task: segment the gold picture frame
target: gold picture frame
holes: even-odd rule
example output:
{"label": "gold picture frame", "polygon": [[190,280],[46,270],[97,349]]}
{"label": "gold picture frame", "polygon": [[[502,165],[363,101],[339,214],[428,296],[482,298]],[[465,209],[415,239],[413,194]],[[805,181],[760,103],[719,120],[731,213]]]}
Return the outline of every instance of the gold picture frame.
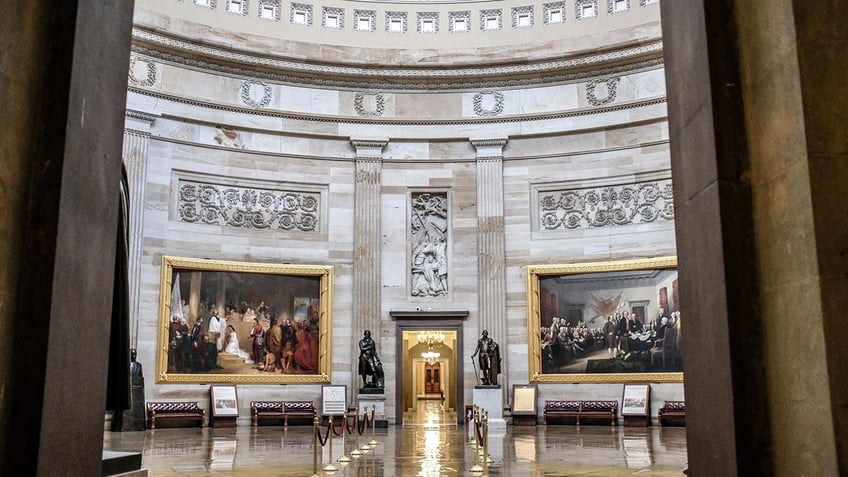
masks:
{"label": "gold picture frame", "polygon": [[[530,383],[609,383],[632,382],[683,382],[676,256],[656,258],[575,264],[549,265],[532,265],[527,267],[527,304]],[[613,321],[616,326],[612,337],[607,321]],[[628,316],[624,329],[620,325],[623,316]]]}
{"label": "gold picture frame", "polygon": [[[333,266],[257,263],[162,256],[156,374],[156,383],[296,384],[321,384],[330,382],[331,359]],[[304,303],[308,308],[309,320],[293,321],[296,311],[300,317]]]}

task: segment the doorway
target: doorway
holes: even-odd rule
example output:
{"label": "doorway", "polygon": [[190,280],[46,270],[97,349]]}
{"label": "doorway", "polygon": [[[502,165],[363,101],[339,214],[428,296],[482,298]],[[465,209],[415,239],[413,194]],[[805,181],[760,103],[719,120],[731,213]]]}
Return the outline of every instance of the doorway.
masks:
{"label": "doorway", "polygon": [[447,319],[443,316],[435,317],[421,311],[422,319],[416,314],[413,319],[396,319],[396,354],[399,358],[397,373],[398,392],[396,396],[396,423],[411,422],[420,406],[424,406],[430,410],[439,409],[444,423],[461,423],[463,416],[456,411],[463,408],[464,394],[462,335],[462,321],[457,319]]}

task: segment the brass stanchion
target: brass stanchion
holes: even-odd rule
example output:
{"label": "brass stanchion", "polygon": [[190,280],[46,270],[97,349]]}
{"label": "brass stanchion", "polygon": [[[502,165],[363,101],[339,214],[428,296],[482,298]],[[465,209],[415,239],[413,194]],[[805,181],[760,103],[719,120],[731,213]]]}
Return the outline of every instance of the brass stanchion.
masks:
{"label": "brass stanchion", "polygon": [[369,443],[372,449],[379,445],[378,441],[376,441],[375,433],[376,425],[376,421],[375,417],[376,413],[376,405],[372,404],[372,439]]}
{"label": "brass stanchion", "polygon": [[354,428],[355,444],[353,449],[350,454],[355,459],[359,457],[366,452],[361,451],[359,447],[359,409],[357,408],[354,414]]}
{"label": "brass stanchion", "polygon": [[329,440],[329,460],[328,464],[323,467],[323,471],[328,472],[335,472],[339,469],[333,464],[333,452],[332,447],[333,435],[333,417],[331,414],[329,417],[329,432],[327,437]]}
{"label": "brass stanchion", "polygon": [[473,473],[479,473],[483,472],[483,468],[480,464],[480,448],[477,429],[480,421],[480,413],[479,409],[475,406],[473,412],[472,427],[473,425],[472,434],[473,432],[474,454],[474,459],[475,463],[469,470]]}
{"label": "brass stanchion", "polygon": [[320,477],[318,468],[319,466],[318,448],[319,440],[319,421],[317,415],[314,419],[313,438],[313,473],[311,477]]}
{"label": "brass stanchion", "polygon": [[346,450],[346,436],[348,429],[347,425],[348,421],[347,416],[347,411],[345,410],[343,414],[342,439],[342,447],[343,455],[337,461],[343,465],[348,464],[352,459],[345,454]]}
{"label": "brass stanchion", "polygon": [[488,477],[489,467],[491,460],[489,457],[488,448],[488,411],[484,411],[482,424],[483,442],[483,475],[480,477]]}

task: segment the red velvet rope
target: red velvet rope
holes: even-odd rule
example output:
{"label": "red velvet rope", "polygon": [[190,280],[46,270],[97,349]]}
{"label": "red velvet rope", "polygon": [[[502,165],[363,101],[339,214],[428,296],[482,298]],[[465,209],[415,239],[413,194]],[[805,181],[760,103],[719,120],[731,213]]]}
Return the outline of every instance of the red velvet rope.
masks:
{"label": "red velvet rope", "polygon": [[475,423],[475,436],[476,434],[478,444],[482,445],[483,440],[482,431],[482,422],[479,422],[475,420],[474,425]]}
{"label": "red velvet rope", "polygon": [[[357,431],[359,435],[363,435],[364,432],[366,428],[368,419],[366,414],[364,414],[364,419],[361,419],[363,420],[357,422]],[[358,419],[358,414],[357,417]]]}
{"label": "red velvet rope", "polygon": [[338,437],[338,436],[342,436],[344,432],[344,424],[340,422],[338,426],[340,430],[337,433],[336,428],[337,426],[335,422],[332,425],[333,434]]}
{"label": "red velvet rope", "polygon": [[328,421],[327,429],[325,433],[324,432],[324,436],[322,439],[320,430],[316,427],[315,431],[317,435],[319,442],[320,443],[322,447],[326,445],[328,437],[329,437],[330,425]]}

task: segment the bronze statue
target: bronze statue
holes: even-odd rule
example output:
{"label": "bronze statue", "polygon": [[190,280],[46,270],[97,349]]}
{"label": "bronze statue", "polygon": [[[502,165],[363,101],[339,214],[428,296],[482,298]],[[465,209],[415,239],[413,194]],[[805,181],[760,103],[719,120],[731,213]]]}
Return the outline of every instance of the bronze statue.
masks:
{"label": "bronze statue", "polygon": [[488,337],[488,332],[484,330],[475,350],[471,357],[473,362],[474,357],[479,355],[478,361],[482,375],[482,379],[478,375],[478,379],[482,385],[489,385],[498,386],[497,377],[500,373],[501,361],[498,344],[493,339]]}
{"label": "bronze statue", "polygon": [[[371,338],[371,334],[370,330],[365,330],[363,339],[359,341],[360,354],[358,367],[360,376],[362,376],[364,388],[377,388],[381,389],[385,387],[382,364],[377,355],[375,341]],[[372,378],[368,380],[369,375]]]}

